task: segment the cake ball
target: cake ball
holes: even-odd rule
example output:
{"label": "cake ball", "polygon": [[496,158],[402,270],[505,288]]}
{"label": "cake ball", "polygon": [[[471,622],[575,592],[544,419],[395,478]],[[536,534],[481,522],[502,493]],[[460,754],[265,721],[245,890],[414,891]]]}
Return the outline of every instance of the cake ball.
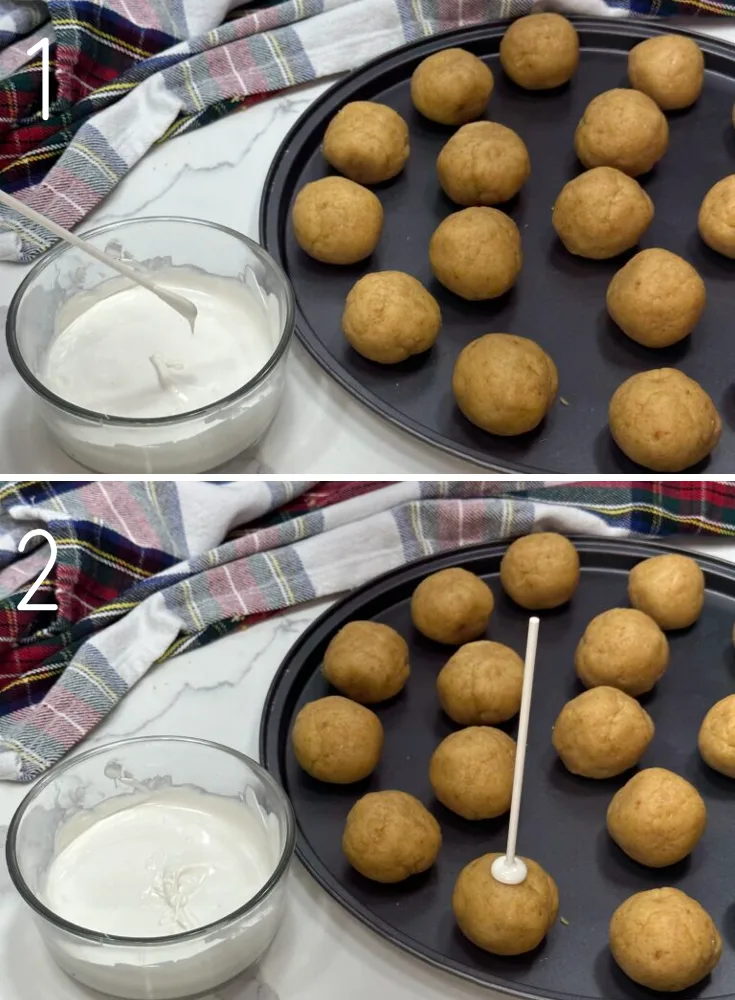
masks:
{"label": "cake ball", "polygon": [[586,687],[608,686],[616,688],[634,697],[649,691],[663,675],[668,666],[669,650],[665,635],[653,619],[636,609],[616,608],[604,612],[594,618],[586,628],[575,652],[575,668],[580,679]]}
{"label": "cake ball", "polygon": [[665,631],[690,627],[699,617],[704,603],[704,575],[694,558],[674,553],[651,557],[640,562],[629,572],[628,595],[633,607],[647,614]]}
{"label": "cake ball", "polygon": [[383,224],[383,210],[379,199],[368,189],[344,177],[330,176],[307,184],[300,190],[294,202],[292,213],[292,222],[296,240],[302,250],[318,261],[342,265],[353,264],[370,256],[379,242]]}
{"label": "cake ball", "polygon": [[700,904],[680,890],[672,887],[663,887],[636,893],[624,901],[614,913],[610,923],[610,946],[614,959],[626,975],[635,982],[650,989],[665,992],[677,992],[692,987],[712,972],[719,961],[722,949],[721,938],[712,919]]}
{"label": "cake ball", "polygon": [[648,95],[661,109],[668,111],[684,109],[695,103],[701,94],[704,82],[704,57],[701,49],[694,39],[681,35],[660,35],[646,40],[632,47],[629,55],[628,68],[629,81],[632,87]]}
{"label": "cake ball", "polygon": [[701,756],[709,767],[728,777],[735,778],[735,695],[729,695],[716,703],[707,713],[702,723],[698,737],[698,745]]}
{"label": "cake ball", "polygon": [[453,892],[452,905],[455,918],[461,931],[473,944],[492,954],[509,956],[522,954],[533,950],[540,944],[556,920],[559,906],[558,888],[552,877],[532,859],[523,858],[528,872],[526,880],[518,885],[508,885],[497,881],[492,874],[492,864],[501,854],[491,852],[471,862],[460,872]]}
{"label": "cake ball", "polygon": [[425,636],[437,642],[449,645],[459,645],[479,638],[487,628],[494,605],[493,593],[486,583],[473,573],[458,567],[454,567],[436,572],[423,579],[413,592],[411,603],[411,614],[414,625]]}
{"label": "cake ball", "polygon": [[329,683],[349,699],[365,704],[374,704],[393,697],[402,690],[409,676],[409,653],[406,641],[392,628],[381,623],[370,621],[350,621],[331,640],[324,654],[323,673]]}
{"label": "cake ball", "polygon": [[556,366],[548,354],[532,340],[508,334],[496,333],[486,335],[471,342],[461,351],[455,364],[452,381],[452,389],[457,405],[465,417],[474,424],[487,432],[503,436],[513,436],[529,432],[538,426],[552,407],[558,390],[558,375]]}
{"label": "cake ball", "polygon": [[590,689],[566,703],[553,726],[552,743],[566,768],[573,774],[596,779],[606,779],[620,774],[637,764],[647,749],[654,735],[654,725],[649,715],[634,698],[613,687],[601,686]]}
{"label": "cake ball", "polygon": [[576,549],[568,539],[558,533],[548,532],[539,532],[516,539],[509,547],[501,560],[500,575],[502,587],[515,603],[529,610],[544,610],[558,607],[570,600],[578,586],[580,578],[580,560]]}
{"label": "cake ball", "polygon": [[571,181],[563,188],[553,208],[553,226],[566,249],[573,254],[590,259],[608,259],[623,253],[636,245],[650,225],[655,214],[652,201],[637,181],[612,167],[598,167],[582,174]]}
{"label": "cake ball", "polygon": [[441,847],[442,837],[438,822],[417,798],[402,791],[390,790],[367,794],[357,801],[348,814],[342,840],[342,849],[351,866],[368,879],[381,883],[390,884],[403,881],[411,876],[428,870],[434,863]]}
{"label": "cake ball", "polygon": [[605,166],[615,168],[634,178],[648,172],[665,156],[669,141],[669,128],[667,120],[658,106],[651,98],[638,90],[614,89],[599,95],[590,102],[577,128],[575,135],[575,151],[586,168]]}
{"label": "cake ball", "polygon": [[493,76],[488,66],[473,54],[460,48],[449,48],[435,53],[421,61],[411,76],[411,96],[415,108],[428,119],[444,125],[461,125],[479,118],[485,110],[490,99],[494,86]]}
{"label": "cake ball", "polygon": [[436,798],[448,809],[468,820],[483,820],[500,816],[510,809],[516,748],[515,742],[501,730],[484,726],[462,729],[448,736],[437,748],[431,758],[429,776]]}
{"label": "cake ball", "polygon": [[570,21],[557,13],[538,13],[522,17],[513,22],[504,35],[500,48],[500,59],[504,70],[515,83],[527,90],[545,90],[558,87],[568,82],[577,71],[580,58],[580,46],[578,33]]}
{"label": "cake ball", "polygon": [[407,124],[399,114],[387,105],[370,101],[355,101],[347,104],[332,118],[325,133],[322,150],[326,160],[338,171],[359,184],[376,184],[393,178],[402,171],[409,157],[409,133]]}
{"label": "cake ball", "polygon": [[729,175],[714,185],[704,198],[699,212],[698,225],[701,238],[712,249],[728,258],[735,259],[735,175]]}
{"label": "cake ball", "polygon": [[701,318],[706,304],[706,287],[698,272],[684,259],[665,249],[655,248],[641,251],[634,257],[613,277],[607,292],[607,308],[611,317],[627,336],[641,345],[652,348],[669,347],[691,334]]}
{"label": "cake ball", "polygon": [[292,745],[297,762],[309,775],[320,781],[337,784],[349,784],[367,778],[378,764],[382,750],[384,737],[382,723],[372,711],[355,702],[339,696],[330,696],[306,704],[297,714],[292,731]]}
{"label": "cake ball", "polygon": [[357,281],[348,294],[342,318],[342,329],[349,344],[360,354],[369,360],[382,364],[393,364],[401,362],[412,356],[424,353],[434,345],[441,328],[442,319],[439,306],[435,299],[415,277],[399,271],[381,271],[367,274]]}
{"label": "cake ball", "polygon": [[462,206],[491,206],[508,201],[518,193],[530,176],[531,166],[527,147],[519,135],[509,128],[494,122],[478,121],[463,126],[448,141],[440,152],[437,162],[438,177],[443,190],[452,201]]}
{"label": "cake ball", "polygon": [[614,393],[609,405],[609,422],[612,435],[619,448],[633,461],[646,468],[660,472],[680,472],[704,460],[717,445],[722,431],[721,419],[711,398],[697,382],[676,369],[664,368],[637,373],[626,380]]}
{"label": "cake ball", "polygon": [[439,224],[430,241],[429,255],[432,271],[440,283],[462,298],[473,301],[493,299],[505,294],[515,283],[521,269],[523,260],[520,233],[514,221],[499,210],[488,207],[471,207],[450,215]]}
{"label": "cake ball", "polygon": [[524,668],[523,660],[515,651],[500,643],[481,640],[462,645],[444,665],[437,678],[437,691],[441,707],[453,721],[462,726],[492,725],[510,719],[519,711],[521,699]]}
{"label": "cake ball", "polygon": [[701,838],[706,826],[706,806],[696,788],[681,776],[663,768],[654,767],[637,772],[614,796],[607,810],[607,828],[612,838],[625,853],[634,860],[649,867],[658,868],[677,863],[689,855]]}

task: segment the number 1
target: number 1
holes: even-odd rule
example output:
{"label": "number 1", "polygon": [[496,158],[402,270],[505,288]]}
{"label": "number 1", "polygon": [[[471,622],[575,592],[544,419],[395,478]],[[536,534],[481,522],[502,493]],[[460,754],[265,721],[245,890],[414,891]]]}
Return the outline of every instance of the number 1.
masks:
{"label": "number 1", "polygon": [[42,120],[49,120],[49,97],[50,71],[49,48],[50,43],[48,38],[43,38],[30,49],[28,50],[27,55],[31,57],[36,54],[39,50],[42,52]]}
{"label": "number 1", "polygon": [[35,529],[28,532],[21,540],[17,549],[21,553],[25,550],[26,544],[30,539],[36,536],[41,536],[49,543],[51,554],[43,569],[34,583],[18,604],[18,610],[58,610],[58,604],[29,604],[30,600],[39,588],[56,561],[57,555],[57,545],[50,533],[43,529]]}

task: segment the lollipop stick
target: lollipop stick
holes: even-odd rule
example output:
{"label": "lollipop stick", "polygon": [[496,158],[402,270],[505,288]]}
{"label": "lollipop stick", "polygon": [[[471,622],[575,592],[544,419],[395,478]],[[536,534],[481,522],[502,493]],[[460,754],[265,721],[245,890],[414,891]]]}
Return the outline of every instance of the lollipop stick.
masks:
{"label": "lollipop stick", "polygon": [[100,250],[89,242],[76,236],[6,192],[0,190],[0,203],[47,230],[61,239],[150,291],[158,297],[187,320],[193,333],[197,310],[193,303],[183,296],[161,287],[143,272],[135,269]]}
{"label": "lollipop stick", "polygon": [[492,866],[492,873],[496,880],[508,884],[521,884],[527,876],[526,864],[516,856],[516,848],[523,781],[530,712],[539,626],[539,618],[533,616],[529,621],[522,690],[514,774],[506,853],[495,860]]}

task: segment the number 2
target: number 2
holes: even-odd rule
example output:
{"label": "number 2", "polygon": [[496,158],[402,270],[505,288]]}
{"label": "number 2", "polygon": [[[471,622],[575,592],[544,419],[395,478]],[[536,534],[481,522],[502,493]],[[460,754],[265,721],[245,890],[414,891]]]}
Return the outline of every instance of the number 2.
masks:
{"label": "number 2", "polygon": [[50,59],[49,61],[49,38],[43,38],[33,46],[26,52],[30,58],[40,50],[42,54],[42,120],[49,120]]}
{"label": "number 2", "polygon": [[34,583],[18,604],[18,610],[58,610],[58,604],[33,604],[29,602],[55,564],[57,557],[57,545],[50,533],[43,529],[33,529],[23,536],[18,546],[18,550],[21,554],[25,550],[26,544],[30,539],[36,536],[41,536],[47,541],[50,547],[50,556],[43,569]]}

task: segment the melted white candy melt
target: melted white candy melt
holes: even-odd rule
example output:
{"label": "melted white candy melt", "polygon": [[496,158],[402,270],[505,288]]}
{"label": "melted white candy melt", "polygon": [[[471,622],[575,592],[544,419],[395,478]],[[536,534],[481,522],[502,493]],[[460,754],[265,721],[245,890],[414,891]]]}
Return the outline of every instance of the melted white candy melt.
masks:
{"label": "melted white candy melt", "polygon": [[75,295],[60,312],[58,332],[48,346],[38,376],[57,395],[88,410],[120,417],[164,417],[187,412],[224,398],[244,386],[265,366],[275,347],[277,334],[263,301],[259,301],[253,289],[238,281],[181,269],[155,273],[158,284],[191,300],[199,311],[193,333],[186,319],[147,289],[116,281],[106,283],[94,292]]}
{"label": "melted white candy melt", "polygon": [[78,926],[112,935],[151,938],[180,933],[213,923],[242,907],[263,887],[273,870],[274,847],[265,830],[243,805],[184,788],[157,794],[108,815],[88,816],[81,830],[54,856],[46,875],[44,903],[56,913]]}

